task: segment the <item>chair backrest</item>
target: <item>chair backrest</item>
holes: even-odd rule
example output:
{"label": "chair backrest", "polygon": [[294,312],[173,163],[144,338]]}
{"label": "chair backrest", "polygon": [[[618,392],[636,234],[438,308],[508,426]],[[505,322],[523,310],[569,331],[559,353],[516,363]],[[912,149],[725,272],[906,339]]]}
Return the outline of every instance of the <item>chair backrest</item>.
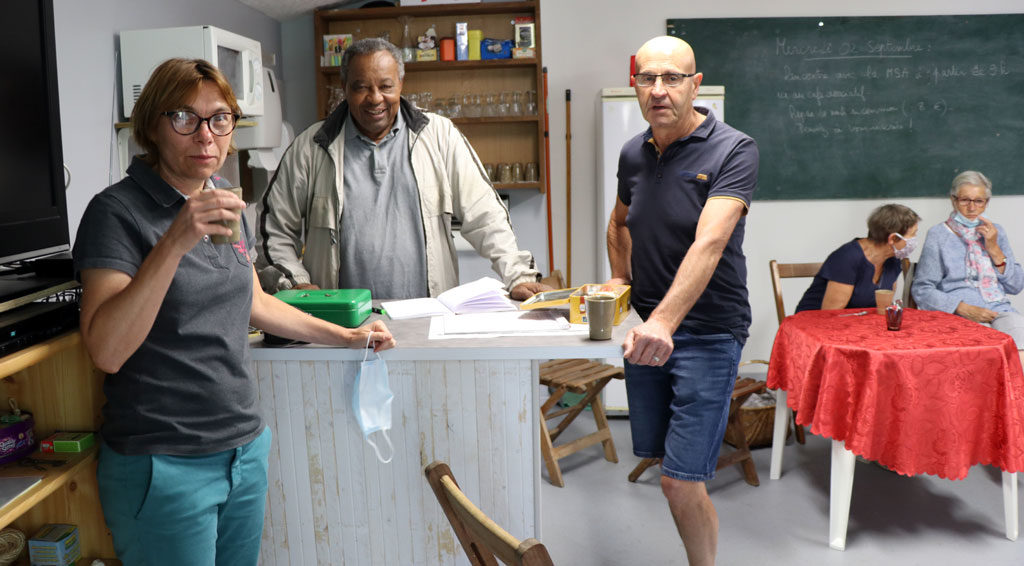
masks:
{"label": "chair backrest", "polygon": [[902,259],[903,284],[904,286],[902,296],[903,304],[905,308],[917,308],[911,292],[911,288],[916,269],[917,262],[912,262],[908,259]]}
{"label": "chair backrest", "polygon": [[507,565],[522,566],[553,566],[546,549],[536,538],[530,538],[519,541],[489,518],[466,497],[455,481],[447,464],[436,460],[425,468],[426,477],[435,495],[473,566],[498,566],[496,559]]}
{"label": "chair backrest", "polygon": [[769,264],[776,305],[778,320],[780,324],[786,315],[782,293],[782,288],[781,279],[786,278],[812,277],[817,274],[822,264],[821,262],[813,263],[779,263],[775,260],[770,260]]}
{"label": "chair backrest", "polygon": [[541,279],[540,283],[551,286],[554,289],[561,289],[565,288],[565,282],[562,274],[560,270],[554,269],[548,276]]}

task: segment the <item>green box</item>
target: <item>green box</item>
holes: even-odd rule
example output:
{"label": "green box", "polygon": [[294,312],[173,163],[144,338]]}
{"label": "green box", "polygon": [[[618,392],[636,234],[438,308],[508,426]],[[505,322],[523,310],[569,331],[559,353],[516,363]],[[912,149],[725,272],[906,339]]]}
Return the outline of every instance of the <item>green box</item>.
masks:
{"label": "green box", "polygon": [[52,444],[54,452],[81,452],[87,449],[93,445],[95,441],[95,435],[91,432],[59,432],[52,436]]}
{"label": "green box", "polygon": [[357,327],[367,319],[371,312],[371,295],[369,289],[342,289],[296,290],[292,289],[277,292],[274,296],[286,303],[312,315],[322,319],[344,327],[353,328]]}

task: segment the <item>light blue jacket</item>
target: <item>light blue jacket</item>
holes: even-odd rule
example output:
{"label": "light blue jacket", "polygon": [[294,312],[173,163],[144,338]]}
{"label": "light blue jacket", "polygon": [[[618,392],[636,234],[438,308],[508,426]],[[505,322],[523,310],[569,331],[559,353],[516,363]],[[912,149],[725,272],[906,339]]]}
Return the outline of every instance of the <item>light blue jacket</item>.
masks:
{"label": "light blue jacket", "polygon": [[941,223],[929,229],[914,276],[911,291],[918,308],[953,313],[960,302],[1000,312],[1015,312],[1007,295],[1019,294],[1024,288],[1024,270],[1016,261],[1002,225],[994,224],[998,231],[997,241],[1006,258],[1005,272],[1001,275],[996,268],[997,279],[1007,297],[1002,302],[990,303],[985,301],[977,287],[967,282],[966,252],[968,247],[959,236],[951,231],[945,224]]}

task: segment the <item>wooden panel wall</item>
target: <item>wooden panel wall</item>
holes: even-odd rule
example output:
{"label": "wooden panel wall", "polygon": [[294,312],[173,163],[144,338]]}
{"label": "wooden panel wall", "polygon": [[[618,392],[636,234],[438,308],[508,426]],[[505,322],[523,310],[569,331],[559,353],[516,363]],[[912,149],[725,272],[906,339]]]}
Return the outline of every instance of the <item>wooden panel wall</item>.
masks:
{"label": "wooden panel wall", "polygon": [[274,434],[269,473],[270,485],[261,556],[261,565],[405,565],[469,564],[423,475],[424,466],[437,458],[448,462],[462,488],[486,513],[520,539],[538,535],[539,462],[537,452],[536,372],[531,361],[485,361],[389,362],[390,386],[394,394],[391,435],[395,458],[388,464],[380,463],[362,435],[352,409],[352,391],[360,364],[355,362],[255,362],[263,412]]}

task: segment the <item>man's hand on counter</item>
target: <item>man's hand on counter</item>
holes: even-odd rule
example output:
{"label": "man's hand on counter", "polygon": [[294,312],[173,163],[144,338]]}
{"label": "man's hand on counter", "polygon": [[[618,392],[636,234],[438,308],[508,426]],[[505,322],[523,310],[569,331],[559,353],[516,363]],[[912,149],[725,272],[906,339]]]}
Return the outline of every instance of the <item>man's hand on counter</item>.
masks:
{"label": "man's hand on counter", "polygon": [[511,289],[510,293],[510,297],[514,300],[522,301],[527,299],[539,292],[553,290],[553,288],[547,285],[537,282],[524,282]]}

